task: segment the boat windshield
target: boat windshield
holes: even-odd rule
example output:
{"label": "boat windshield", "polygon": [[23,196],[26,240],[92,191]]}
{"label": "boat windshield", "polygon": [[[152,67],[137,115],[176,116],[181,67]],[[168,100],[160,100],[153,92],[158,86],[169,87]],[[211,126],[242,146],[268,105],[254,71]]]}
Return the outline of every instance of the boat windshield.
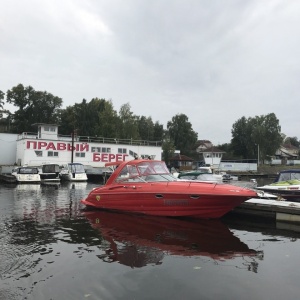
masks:
{"label": "boat windshield", "polygon": [[297,179],[295,180],[300,180],[300,173],[298,172],[286,172],[284,173],[280,173],[280,175],[278,181],[285,181],[292,180]]}
{"label": "boat windshield", "polygon": [[38,174],[38,169],[36,168],[19,168],[17,173],[22,174]]}
{"label": "boat windshield", "polygon": [[71,172],[72,173],[85,173],[84,166],[81,164],[69,164],[69,169]]}
{"label": "boat windshield", "polygon": [[147,162],[142,162],[135,165],[126,165],[121,171],[119,175],[116,179],[117,182],[147,182],[170,181],[175,181],[177,180],[169,171],[164,162],[151,161]]}
{"label": "boat windshield", "polygon": [[59,165],[52,164],[54,165],[43,165],[42,168],[43,173],[55,173],[60,171],[59,169]]}

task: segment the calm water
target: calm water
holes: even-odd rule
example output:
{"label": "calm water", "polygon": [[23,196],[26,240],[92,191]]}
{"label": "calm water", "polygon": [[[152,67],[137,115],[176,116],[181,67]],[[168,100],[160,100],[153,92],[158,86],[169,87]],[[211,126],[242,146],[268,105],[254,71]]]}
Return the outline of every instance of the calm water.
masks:
{"label": "calm water", "polygon": [[58,186],[22,185],[15,186],[0,184],[0,299],[51,299],[55,300],[80,299],[266,299],[299,299],[300,287],[299,233],[295,227],[286,225],[232,217],[216,221],[197,221],[135,216],[102,212],[85,212],[79,201],[96,185],[85,183],[78,183]]}

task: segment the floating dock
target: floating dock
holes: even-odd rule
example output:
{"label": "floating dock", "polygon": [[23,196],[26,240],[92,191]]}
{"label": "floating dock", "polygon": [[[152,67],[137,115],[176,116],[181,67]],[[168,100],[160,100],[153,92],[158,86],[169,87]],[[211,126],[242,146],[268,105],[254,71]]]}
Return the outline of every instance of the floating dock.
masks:
{"label": "floating dock", "polygon": [[294,222],[292,223],[299,222],[300,225],[300,202],[291,202],[283,200],[256,199],[250,199],[240,205],[233,210],[233,214],[249,215],[253,216],[266,218],[273,219],[277,221],[288,222]]}

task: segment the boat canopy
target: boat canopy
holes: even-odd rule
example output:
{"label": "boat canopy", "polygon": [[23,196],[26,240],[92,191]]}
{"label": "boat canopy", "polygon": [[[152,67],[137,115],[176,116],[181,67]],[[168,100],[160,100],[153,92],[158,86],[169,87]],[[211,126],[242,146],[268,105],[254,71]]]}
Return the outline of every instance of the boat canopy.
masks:
{"label": "boat canopy", "polygon": [[295,180],[300,180],[300,169],[293,169],[291,170],[285,170],[280,172],[275,181],[276,182],[286,181]]}
{"label": "boat canopy", "polygon": [[45,173],[55,173],[60,172],[60,169],[58,164],[45,164],[47,165],[43,165],[42,168],[42,172]]}
{"label": "boat canopy", "polygon": [[172,175],[170,173],[167,167],[164,162],[160,161],[143,160],[141,161],[137,160],[133,160],[132,162],[125,165],[121,170],[117,176],[116,179],[117,182],[126,182],[124,181],[131,182],[133,181],[138,182],[143,182],[164,181],[176,181],[177,179]]}
{"label": "boat canopy", "polygon": [[85,173],[85,171],[84,166],[80,163],[70,163],[67,165],[67,169],[72,173]]}

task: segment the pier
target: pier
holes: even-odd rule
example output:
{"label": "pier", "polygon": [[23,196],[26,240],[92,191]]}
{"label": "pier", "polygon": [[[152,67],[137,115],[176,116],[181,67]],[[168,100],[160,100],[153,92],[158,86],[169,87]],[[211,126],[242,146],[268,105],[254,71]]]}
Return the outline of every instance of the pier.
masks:
{"label": "pier", "polygon": [[300,203],[296,202],[292,202],[283,200],[257,199],[250,199],[234,209],[232,213],[234,214],[252,216],[264,218],[271,219],[278,221],[287,222],[296,222],[300,224]]}

